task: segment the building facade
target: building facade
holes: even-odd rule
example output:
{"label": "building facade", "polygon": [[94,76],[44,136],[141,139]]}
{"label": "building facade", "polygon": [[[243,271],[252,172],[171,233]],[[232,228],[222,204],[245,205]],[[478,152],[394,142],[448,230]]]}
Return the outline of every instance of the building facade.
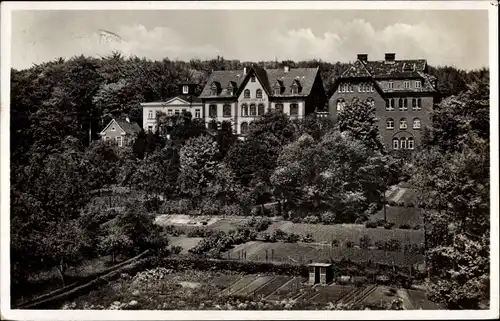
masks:
{"label": "building facade", "polygon": [[164,113],[168,116],[180,115],[185,112],[190,112],[193,118],[203,118],[203,106],[200,100],[195,93],[196,84],[183,83],[178,85],[179,94],[165,101],[149,102],[141,104],[143,111],[143,130],[153,132],[157,130],[157,120],[158,112]]}
{"label": "building facade", "polygon": [[312,113],[317,109],[322,109],[326,101],[326,97],[323,84],[319,73],[318,68],[293,68],[285,67],[281,69],[264,69],[257,66],[254,66],[241,70],[215,71],[211,74],[200,96],[203,106],[203,117],[208,127],[213,119],[218,122],[231,121],[236,134],[245,136],[248,132],[250,121],[270,110],[279,110],[289,115],[293,118],[302,118],[306,115]]}
{"label": "building facade", "polygon": [[328,108],[330,117],[336,121],[339,112],[350,105],[354,99],[358,99],[375,106],[379,130],[386,148],[395,150],[402,149],[414,150],[420,144],[423,128],[431,123],[431,112],[438,97],[437,80],[428,73],[426,60],[395,60],[395,53],[386,53],[384,61],[369,61],[367,54],[358,54],[357,59],[340,77],[336,79],[329,94]]}
{"label": "building facade", "polygon": [[135,122],[131,122],[128,118],[124,120],[120,119],[112,119],[109,123],[100,133],[103,141],[108,142],[115,144],[120,147],[132,144],[136,136],[141,130],[140,126]]}

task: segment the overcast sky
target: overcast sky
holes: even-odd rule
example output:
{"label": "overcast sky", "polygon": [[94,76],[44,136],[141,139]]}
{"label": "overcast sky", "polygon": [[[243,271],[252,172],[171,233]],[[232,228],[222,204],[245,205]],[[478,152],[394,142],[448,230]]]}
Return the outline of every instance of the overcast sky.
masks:
{"label": "overcast sky", "polygon": [[[243,61],[320,59],[332,62],[346,62],[354,60],[357,53],[367,53],[370,60],[383,59],[384,52],[396,52],[396,58],[424,58],[432,65],[454,65],[460,68],[471,69],[488,66],[488,11],[447,11],[415,10],[401,11],[389,10],[371,11],[367,10],[275,11],[222,10],[218,11],[177,11],[169,10],[147,11],[18,11],[12,12],[12,66],[18,69],[29,67],[33,63],[38,63],[61,57],[68,58],[74,55],[104,55],[116,49],[126,54],[155,59],[165,58],[187,60],[193,58],[208,59],[220,55],[227,59],[238,59]],[[118,34],[122,38],[121,42],[105,41],[99,35],[99,28]]]}

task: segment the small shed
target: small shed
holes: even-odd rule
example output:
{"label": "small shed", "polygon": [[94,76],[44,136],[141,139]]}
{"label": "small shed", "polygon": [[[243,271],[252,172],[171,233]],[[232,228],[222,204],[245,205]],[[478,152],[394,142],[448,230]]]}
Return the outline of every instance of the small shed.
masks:
{"label": "small shed", "polygon": [[332,281],[333,277],[333,274],[332,265],[327,263],[310,263],[312,264],[308,264],[309,274],[309,284],[312,285],[319,283],[322,284],[326,284]]}

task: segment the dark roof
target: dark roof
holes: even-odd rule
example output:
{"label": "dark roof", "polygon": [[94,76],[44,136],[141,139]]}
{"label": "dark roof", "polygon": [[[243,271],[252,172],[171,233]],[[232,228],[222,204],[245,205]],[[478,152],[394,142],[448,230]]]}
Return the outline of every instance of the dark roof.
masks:
{"label": "dark roof", "polygon": [[[318,73],[318,68],[290,68],[288,72],[285,72],[284,69],[265,69],[255,66],[249,68],[246,75],[243,74],[243,70],[214,71],[210,76],[199,98],[206,98],[237,97],[228,95],[227,88],[231,80],[235,83],[238,90],[235,94],[238,94],[241,87],[248,78],[254,72],[270,96],[275,96],[272,89],[279,79],[286,90],[278,97],[291,96],[309,96],[316,77]],[[297,95],[292,95],[289,89],[295,80],[298,80],[302,88],[301,92]],[[216,96],[211,95],[211,87],[214,82],[219,82],[222,91]]]}
{"label": "dark roof", "polygon": [[122,119],[115,119],[115,120],[118,124],[125,132],[126,134],[130,134],[139,133],[141,130],[140,126],[135,122],[127,122],[126,120]]}
{"label": "dark roof", "polygon": [[416,60],[395,60],[391,62],[381,61],[369,61],[363,62],[359,60],[352,64],[341,76],[342,78],[347,77],[366,77],[368,72],[373,78],[409,78],[414,77],[416,78],[421,77],[420,73],[426,71],[427,62],[423,59]]}
{"label": "dark roof", "polygon": [[418,78],[422,80],[422,88],[391,89],[390,92],[405,92],[411,91],[422,92],[437,92],[437,88],[435,88],[434,83],[436,79],[435,77],[427,73],[427,63],[425,59],[418,59],[414,60],[395,60],[391,62],[381,61],[366,61],[356,60],[340,77],[335,80],[333,88],[334,90],[342,79],[351,78],[371,78],[383,92],[389,92],[381,84],[380,80],[395,79],[405,79]]}

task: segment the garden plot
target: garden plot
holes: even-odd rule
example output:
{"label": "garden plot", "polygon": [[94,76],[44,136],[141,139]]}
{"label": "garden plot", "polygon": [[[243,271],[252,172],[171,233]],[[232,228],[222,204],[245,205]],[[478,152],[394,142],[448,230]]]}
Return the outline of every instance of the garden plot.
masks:
{"label": "garden plot", "polygon": [[255,277],[254,275],[250,276],[245,276],[233,284],[229,287],[220,292],[220,295],[223,296],[231,295],[235,293],[254,281]]}
{"label": "garden plot", "polygon": [[179,237],[175,237],[171,236],[170,238],[169,236],[169,244],[172,246],[179,246],[183,249],[182,250],[180,254],[187,254],[189,250],[195,247],[203,238],[195,237],[185,237],[181,236]]}
{"label": "garden plot", "polygon": [[400,252],[393,252],[381,250],[376,250],[356,248],[348,248],[343,246],[337,247],[332,247],[329,245],[305,243],[286,243],[278,242],[274,243],[256,242],[250,242],[238,246],[222,255],[223,257],[238,258],[238,252],[246,251],[246,260],[264,262],[268,261],[298,264],[303,264],[312,262],[330,262],[331,260],[338,261],[344,259],[348,259],[354,262],[366,262],[370,260],[374,263],[380,263],[400,265],[410,265],[422,263],[424,259],[422,255]]}
{"label": "garden plot", "polygon": [[390,287],[384,286],[379,286],[370,293],[363,299],[358,303],[368,306],[379,306],[381,305],[386,306],[390,304],[393,300],[398,298],[397,291],[393,293],[390,292]]}
{"label": "garden plot", "polygon": [[406,290],[406,291],[414,309],[429,310],[435,310],[439,309],[439,306],[428,299],[426,294],[424,291],[414,290]]}
{"label": "garden plot", "polygon": [[324,286],[320,286],[316,288],[318,293],[311,297],[310,300],[320,303],[326,303],[330,302],[334,303],[338,301],[345,296],[346,296],[356,289],[354,286],[349,286],[339,285],[333,284],[335,285]]}
{"label": "garden plot", "polygon": [[350,241],[357,244],[362,236],[367,235],[370,237],[372,242],[381,241],[387,241],[391,239],[399,239],[403,244],[407,239],[414,244],[419,244],[424,242],[423,231],[392,229],[389,230],[381,228],[368,229],[361,225],[349,224],[326,225],[318,224],[310,224],[286,222],[287,223],[275,222],[268,227],[267,232],[272,233],[275,229],[280,229],[286,232],[302,235],[311,234],[314,241],[317,242],[330,244],[334,240],[344,244]]}
{"label": "garden plot", "polygon": [[250,283],[249,284],[238,291],[231,294],[231,295],[236,296],[241,296],[245,297],[246,296],[255,297],[256,295],[255,291],[257,290],[273,279],[273,276],[262,276],[255,279]]}
{"label": "garden plot", "polygon": [[[423,224],[422,209],[414,207],[409,207],[388,206],[386,209],[386,213],[387,221],[395,224],[394,228],[398,228],[402,224],[407,224],[412,229],[417,225],[422,226]],[[370,221],[384,220],[384,210],[382,210],[370,217]]]}
{"label": "garden plot", "polygon": [[222,289],[228,288],[229,287],[234,284],[241,279],[241,275],[230,275],[224,274],[214,279],[213,283],[218,287]]}
{"label": "garden plot", "polygon": [[292,279],[291,277],[283,276],[275,276],[273,279],[263,286],[256,291],[255,293],[257,297],[264,297],[264,298],[268,296],[280,287],[291,280]]}
{"label": "garden plot", "polygon": [[281,286],[268,296],[264,299],[273,300],[280,300],[294,297],[299,293],[302,288],[309,287],[304,283],[308,280],[302,277],[294,277]]}

